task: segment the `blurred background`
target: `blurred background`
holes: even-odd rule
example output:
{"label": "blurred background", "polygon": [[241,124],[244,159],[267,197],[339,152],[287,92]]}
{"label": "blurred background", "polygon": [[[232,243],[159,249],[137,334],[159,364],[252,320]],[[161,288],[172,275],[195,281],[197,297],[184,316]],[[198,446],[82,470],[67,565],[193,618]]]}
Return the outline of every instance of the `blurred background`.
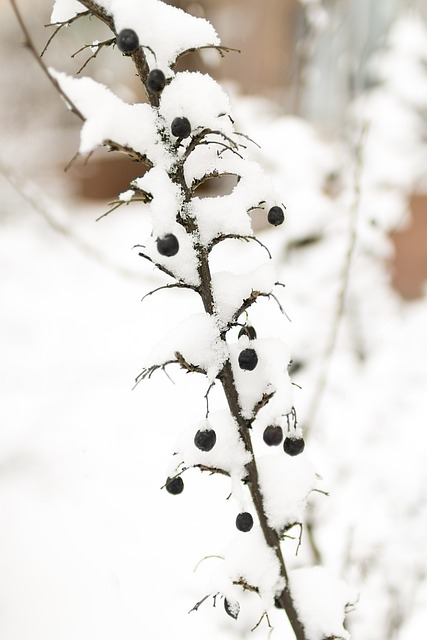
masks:
{"label": "blurred background", "polygon": [[[254,215],[254,224],[275,257],[285,289],[280,298],[291,323],[262,303],[253,311],[260,337],[276,330],[291,345],[295,403],[310,455],[331,497],[311,496],[298,557],[287,545],[291,565],[321,564],[357,588],[361,596],[347,623],[355,640],[409,640],[422,636],[427,626],[427,474],[426,469],[427,355],[427,8],[425,0],[179,0],[170,3],[212,21],[224,45],[241,50],[221,56],[209,50],[183,58],[182,67],[214,75],[231,96],[236,126],[261,146],[248,145],[248,155],[261,163],[283,193],[287,222],[279,229],[267,229],[264,211]],[[124,634],[130,640],[149,634],[155,638],[246,638],[257,620],[251,617],[252,599],[236,624],[209,606],[188,617],[187,612],[205,593],[209,561],[194,575],[192,570],[205,556],[219,556],[233,530],[228,485],[194,474],[176,503],[161,490],[179,430],[194,423],[204,411],[203,388],[193,388],[185,375],[173,386],[164,376],[131,390],[147,349],[192,307],[185,293],[170,292],[138,302],[147,291],[165,283],[160,273],[141,265],[131,248],[150,234],[150,218],[139,204],[124,207],[95,223],[142,169],[127,158],[100,149],[89,158],[76,157],[81,124],[67,109],[27,49],[8,0],[0,0],[0,135],[0,510],[4,524],[0,530],[0,636],[8,640],[109,640]],[[111,37],[107,29],[93,20],[82,19],[59,31],[44,55],[46,65],[75,74],[92,53],[80,47]],[[81,71],[108,86],[127,102],[144,100],[130,61],[113,48],[104,50]],[[54,27],[48,26],[52,6],[47,0],[17,0],[38,51],[42,51]],[[273,638],[293,638],[278,612],[272,612]],[[212,197],[231,188],[226,181],[203,194]],[[261,625],[250,637],[264,639],[269,630]]]}
{"label": "blurred background", "polygon": [[[212,50],[183,59],[186,68],[208,72],[226,84],[227,88],[242,96],[260,96],[274,104],[276,113],[297,116],[313,124],[326,140],[340,140],[348,134],[352,111],[357,100],[385,82],[374,68],[375,55],[389,47],[387,36],[398,17],[411,11],[425,19],[427,10],[423,0],[269,0],[261,4],[255,0],[207,0],[196,2],[182,0],[173,4],[201,17],[206,17],[213,22],[225,45],[238,49],[242,53],[230,52],[222,59]],[[16,154],[16,134],[25,139],[30,134],[40,174],[59,177],[52,181],[76,196],[96,200],[111,199],[135,177],[136,168],[126,159],[101,152],[84,168],[80,160],[62,177],[62,171],[75,153],[79,123],[62,109],[62,105],[28,53],[19,46],[20,35],[8,1],[1,0],[3,59],[9,59],[13,47],[13,60],[2,69],[2,85],[7,99],[1,102],[1,124],[4,153],[12,158]],[[421,294],[422,284],[427,276],[427,257],[422,243],[426,230],[425,173],[410,189],[409,200],[411,223],[392,235],[395,251],[392,268],[395,286],[404,297],[413,298]],[[89,56],[85,50],[70,61],[70,55],[79,49],[85,37],[88,43],[102,32],[108,37],[107,30],[83,21],[78,21],[53,41],[46,55],[46,63],[53,66],[60,59],[61,67],[75,73]],[[130,65],[105,49],[100,60],[92,60],[83,71],[106,83],[127,99],[143,99]],[[33,1],[29,13],[26,0],[20,3],[37,45],[41,51],[54,27],[42,27],[49,22],[50,2]],[[32,152],[20,155],[19,167],[35,171]],[[414,105],[421,116],[426,105]],[[15,154],[8,154],[8,144],[15,150]]]}

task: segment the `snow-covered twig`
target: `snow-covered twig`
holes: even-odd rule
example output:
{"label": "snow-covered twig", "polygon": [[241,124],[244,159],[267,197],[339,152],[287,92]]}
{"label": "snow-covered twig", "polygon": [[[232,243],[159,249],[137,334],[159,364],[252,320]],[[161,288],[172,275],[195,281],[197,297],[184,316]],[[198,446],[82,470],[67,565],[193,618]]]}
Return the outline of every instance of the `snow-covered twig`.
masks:
{"label": "snow-covered twig", "polygon": [[[263,556],[275,569],[268,573],[267,585],[262,575],[250,578],[251,551],[245,557],[246,563],[228,577],[230,586],[257,592],[271,604],[275,600],[285,612],[297,640],[308,640],[304,617],[292,586],[291,575],[282,545],[282,532],[299,519],[307,497],[314,487],[314,475],[309,465],[303,466],[295,486],[288,458],[303,453],[304,444],[292,400],[292,389],[287,370],[290,359],[288,348],[280,339],[259,339],[248,321],[236,342],[234,332],[238,320],[262,297],[275,300],[283,313],[282,305],[272,291],[278,279],[268,263],[240,274],[215,272],[211,249],[223,239],[242,239],[248,244],[253,239],[266,250],[269,262],[272,254],[253,234],[248,211],[261,207],[274,228],[285,222],[281,198],[259,166],[248,159],[245,146],[236,142],[228,97],[209,75],[175,71],[176,62],[189,51],[210,48],[224,50],[214,29],[206,20],[196,18],[158,0],[137,5],[134,1],[79,0],[89,15],[96,17],[109,27],[115,36],[107,41],[133,61],[149,103],[129,105],[118,99],[110,90],[88,78],[75,79],[47,69],[38,57],[39,64],[70,107],[84,122],[79,152],[86,154],[102,144],[126,154],[143,166],[142,176],[132,184],[152,197],[141,204],[151,212],[153,231],[139,255],[153,264],[175,282],[165,287],[191,288],[198,294],[204,312],[190,317],[136,378],[136,384],[175,363],[188,373],[200,373],[208,378],[209,391],[217,380],[227,406],[223,444],[214,427],[219,417],[208,409],[189,450],[184,450],[175,473],[167,481],[164,488],[171,494],[180,494],[184,487],[182,475],[188,467],[229,476],[240,510],[236,518],[236,529],[259,544],[255,556]],[[223,196],[210,207],[208,199],[195,197],[194,186],[208,176],[230,174],[238,176],[238,185],[229,196]],[[293,508],[276,505],[276,478],[271,482],[271,466],[278,475],[277,484],[281,487],[283,469],[287,470],[289,493],[295,498]],[[283,452],[278,456],[260,454],[251,435],[264,419],[263,452],[283,442]],[[223,596],[226,614],[237,620],[241,605],[220,591],[211,597]],[[20,18],[29,48],[37,54]],[[252,513],[242,510],[242,494]],[[193,607],[195,611],[211,595],[206,596]],[[174,27],[164,35],[164,24]],[[253,629],[267,616],[266,610]],[[64,0],[56,0],[55,6],[61,6]]]}

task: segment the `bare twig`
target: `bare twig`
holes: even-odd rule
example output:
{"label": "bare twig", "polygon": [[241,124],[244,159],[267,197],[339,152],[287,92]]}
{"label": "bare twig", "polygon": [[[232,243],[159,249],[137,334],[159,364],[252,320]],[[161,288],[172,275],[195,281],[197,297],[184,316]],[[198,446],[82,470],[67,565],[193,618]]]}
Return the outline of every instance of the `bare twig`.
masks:
{"label": "bare twig", "polygon": [[10,0],[12,8],[15,14],[24,35],[24,46],[29,49],[38,64],[51,83],[69,106],[70,110],[82,120],[86,120],[83,115],[73,102],[63,90],[58,82],[50,73],[47,67],[39,55],[21,15],[15,0]]}
{"label": "bare twig", "polygon": [[52,26],[56,27],[53,33],[49,38],[47,42],[40,55],[41,58],[47,50],[52,41],[59,32],[64,26],[70,26],[74,22],[79,19],[86,16],[90,15],[90,11],[84,11],[86,12],[81,12],[77,14],[73,17],[66,21],[57,23],[50,23],[44,26],[48,27],[52,27]]}
{"label": "bare twig", "polygon": [[142,302],[147,298],[157,292],[161,290],[176,288],[188,289],[190,290],[197,291],[197,290],[194,286],[179,282],[178,282],[170,284],[161,286],[160,286],[144,295],[140,302]]}
{"label": "bare twig", "polygon": [[226,53],[231,52],[242,53],[239,49],[223,46],[217,45],[203,45],[205,46],[193,47],[185,50],[178,55],[174,64],[172,68],[175,68],[180,59],[190,54],[201,50],[208,49],[213,49],[217,51],[223,58]]}
{"label": "bare twig", "polygon": [[337,300],[335,313],[331,325],[331,330],[327,340],[322,360],[322,368],[316,384],[308,410],[305,422],[305,429],[308,430],[316,418],[327,383],[331,363],[334,353],[338,335],[344,313],[351,268],[357,239],[357,227],[361,190],[361,173],[363,165],[363,148],[367,132],[367,126],[365,125],[362,130],[355,151],[354,186],[354,193],[353,202],[350,211],[350,224],[347,251],[344,260],[340,277],[341,282]]}
{"label": "bare twig", "polygon": [[273,259],[272,258],[271,254],[268,248],[259,239],[254,236],[243,235],[237,234],[221,234],[212,240],[209,246],[209,251],[217,244],[225,240],[230,239],[237,239],[242,240],[248,242],[253,241],[260,245],[268,253],[269,259]]}
{"label": "bare twig", "polygon": [[16,191],[23,200],[25,200],[35,212],[41,216],[49,226],[52,229],[73,245],[76,249],[90,259],[107,268],[125,277],[140,281],[142,280],[138,273],[124,268],[110,260],[108,256],[100,251],[74,231],[70,225],[60,221],[47,204],[43,202],[43,194],[36,193],[34,185],[29,186],[21,179],[16,177],[11,169],[0,161],[0,171]]}
{"label": "bare twig", "polygon": [[194,605],[192,609],[190,609],[188,613],[190,613],[194,611],[197,611],[200,606],[209,598],[212,597],[214,598],[220,594],[218,593],[216,593],[213,597],[212,593],[207,595]]}
{"label": "bare twig", "polygon": [[220,559],[225,560],[225,557],[223,556],[211,554],[212,555],[208,555],[200,559],[195,566],[193,570],[193,572],[196,572],[199,567],[205,560],[214,558],[216,559]]}
{"label": "bare twig", "polygon": [[105,47],[113,45],[116,41],[116,38],[110,38],[110,39],[94,44],[89,45],[85,45],[77,51],[71,56],[73,58],[79,53],[87,49],[87,48],[96,49],[92,54],[77,71],[76,74],[80,74],[82,70],[86,67],[91,60],[96,58],[101,50]]}

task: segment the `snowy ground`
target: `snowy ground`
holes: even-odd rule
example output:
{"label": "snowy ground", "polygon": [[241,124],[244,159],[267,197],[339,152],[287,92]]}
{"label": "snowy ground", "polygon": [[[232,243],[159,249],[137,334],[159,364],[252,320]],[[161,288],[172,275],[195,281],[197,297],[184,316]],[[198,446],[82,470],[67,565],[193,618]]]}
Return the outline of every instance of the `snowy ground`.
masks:
{"label": "snowy ground", "polygon": [[[216,610],[208,603],[200,611],[186,614],[206,593],[206,577],[219,558],[207,559],[193,575],[194,566],[206,555],[221,555],[224,544],[235,535],[233,506],[226,501],[230,488],[227,481],[188,473],[184,495],[173,497],[162,491],[175,440],[187,421],[204,410],[205,382],[195,393],[187,375],[175,386],[161,373],[132,390],[144,354],[169,323],[173,299],[173,320],[191,304],[185,292],[161,292],[141,304],[142,295],[165,281],[131,249],[148,223],[136,211],[117,213],[101,224],[93,221],[103,211],[73,212],[73,223],[79,234],[123,267],[136,273],[136,279],[123,276],[83,255],[74,245],[50,229],[8,186],[2,183],[9,200],[0,235],[0,388],[0,508],[3,524],[0,534],[0,636],[9,640],[72,640],[152,637],[160,639],[171,634],[178,640],[203,634],[204,638],[228,637],[228,631],[256,625],[259,605],[254,602],[237,623],[226,616],[220,601]],[[259,637],[267,632],[262,624]],[[177,381],[179,373],[169,370]]]}

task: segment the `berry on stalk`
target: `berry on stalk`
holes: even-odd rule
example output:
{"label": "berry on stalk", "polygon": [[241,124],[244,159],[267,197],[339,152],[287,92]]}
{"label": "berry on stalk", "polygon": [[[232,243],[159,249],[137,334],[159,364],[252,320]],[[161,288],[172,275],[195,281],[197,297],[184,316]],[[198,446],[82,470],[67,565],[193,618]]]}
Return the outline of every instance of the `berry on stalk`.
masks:
{"label": "berry on stalk", "polygon": [[284,450],[288,455],[293,456],[299,455],[303,451],[305,447],[305,443],[303,438],[290,437],[286,437],[284,441],[284,445],[283,446]]}
{"label": "berry on stalk", "polygon": [[157,245],[157,249],[160,254],[164,256],[169,257],[176,255],[179,249],[179,244],[178,240],[175,235],[169,233],[162,237],[156,240]]}
{"label": "berry on stalk", "polygon": [[149,72],[147,79],[147,87],[151,93],[160,93],[164,88],[166,83],[166,79],[164,74],[162,70],[158,69],[154,69]]}
{"label": "berry on stalk", "polygon": [[268,216],[267,217],[268,221],[271,225],[276,226],[281,225],[284,221],[284,213],[282,208],[278,206],[272,206],[268,212]]}
{"label": "berry on stalk", "polygon": [[251,530],[253,526],[253,519],[252,515],[248,512],[241,512],[236,518],[236,526],[238,530],[243,532],[247,532]]}
{"label": "berry on stalk", "polygon": [[191,125],[189,121],[186,117],[177,117],[172,121],[171,128],[172,135],[178,138],[186,138],[190,136],[191,132]]}
{"label": "berry on stalk", "polygon": [[266,427],[263,434],[263,439],[265,443],[269,446],[278,446],[282,442],[283,438],[283,431],[281,427],[277,425],[271,425]]}
{"label": "berry on stalk", "polygon": [[257,365],[258,361],[258,357],[256,351],[252,348],[246,348],[239,353],[238,360],[238,364],[241,369],[250,371],[254,370]]}
{"label": "berry on stalk", "polygon": [[216,432],[212,429],[207,429],[205,430],[198,430],[195,436],[194,441],[195,446],[202,451],[208,452],[213,448],[216,442]]}
{"label": "berry on stalk", "polygon": [[183,492],[184,486],[183,480],[181,476],[178,476],[173,478],[169,478],[166,480],[166,484],[165,486],[167,491],[172,495],[178,495]]}
{"label": "berry on stalk", "polygon": [[139,39],[137,33],[133,29],[125,28],[118,33],[116,41],[119,50],[126,54],[130,54],[137,50],[139,46]]}

